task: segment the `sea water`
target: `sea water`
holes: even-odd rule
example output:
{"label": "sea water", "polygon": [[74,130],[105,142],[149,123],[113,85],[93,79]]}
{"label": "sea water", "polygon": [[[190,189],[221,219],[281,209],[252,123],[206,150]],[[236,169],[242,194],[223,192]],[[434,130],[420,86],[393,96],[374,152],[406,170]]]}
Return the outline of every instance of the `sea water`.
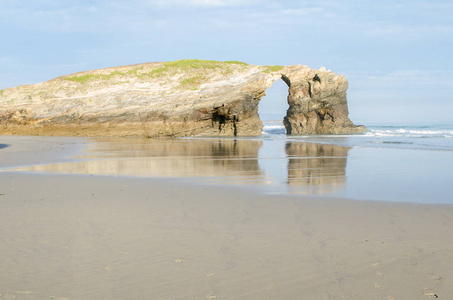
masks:
{"label": "sea water", "polygon": [[420,124],[414,123],[410,124],[406,123],[402,124],[381,124],[375,123],[365,124],[368,130],[366,134],[346,135],[332,135],[310,136],[287,136],[281,120],[270,120],[264,122],[263,133],[263,138],[281,138],[291,140],[300,140],[325,143],[330,143],[343,146],[352,147],[369,147],[406,149],[437,150],[453,151],[453,124]]}
{"label": "sea water", "polygon": [[[328,145],[340,147],[337,151],[321,148],[317,158],[312,153],[311,158],[304,158],[304,154],[292,156],[287,151],[280,157],[291,165],[295,161],[299,160],[299,166],[302,160],[323,161],[316,165],[306,164],[305,171],[298,175],[288,175],[286,179],[288,183],[299,181],[299,184],[285,184],[287,193],[302,193],[314,195],[327,195],[358,199],[405,202],[438,203],[453,203],[453,124],[365,124],[368,129],[367,133],[354,135],[287,136],[281,121],[272,120],[264,122],[263,135],[264,144],[262,148],[261,157],[272,157],[271,153],[264,150],[268,140],[270,144],[280,144],[280,149],[296,143],[312,143],[320,145]],[[275,169],[267,173],[278,174],[279,169],[262,159],[267,168]],[[275,177],[284,178],[280,175]]]}
{"label": "sea water", "polygon": [[297,195],[313,197],[345,198],[364,200],[428,203],[444,203],[453,204],[453,126],[448,124],[366,124],[368,133],[353,135],[287,136],[281,121],[264,121],[263,135],[258,137],[218,138],[147,139],[141,138],[89,138],[83,140],[84,150],[71,161],[50,164],[46,163],[13,167],[0,167],[0,171],[31,172],[65,174],[176,178],[203,185],[239,185],[251,187],[259,192],[286,195]]}

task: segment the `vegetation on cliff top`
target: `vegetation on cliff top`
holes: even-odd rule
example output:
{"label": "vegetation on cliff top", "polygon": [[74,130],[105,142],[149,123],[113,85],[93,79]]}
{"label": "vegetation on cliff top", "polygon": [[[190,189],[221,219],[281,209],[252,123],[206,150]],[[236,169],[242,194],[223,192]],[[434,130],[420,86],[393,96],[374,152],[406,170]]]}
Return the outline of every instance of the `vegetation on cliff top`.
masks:
{"label": "vegetation on cliff top", "polygon": [[233,72],[233,70],[248,66],[246,63],[238,61],[224,61],[189,59],[185,59],[170,62],[166,62],[149,65],[144,64],[137,66],[131,66],[128,71],[126,67],[119,67],[120,70],[116,70],[109,73],[96,72],[92,72],[80,75],[66,76],[63,79],[83,84],[91,81],[95,81],[99,80],[107,82],[114,78],[120,80],[133,77],[138,78],[162,78],[176,76],[179,72],[182,76],[179,80],[179,88],[197,90],[202,83],[208,79],[207,74],[211,71],[219,71],[223,75],[227,75]]}
{"label": "vegetation on cliff top", "polygon": [[267,66],[264,66],[265,70],[264,68],[263,72],[268,73],[270,73],[274,72],[279,71],[284,68],[284,66],[278,65],[271,65]]}
{"label": "vegetation on cliff top", "polygon": [[96,79],[106,80],[110,80],[112,78],[117,75],[120,76],[126,75],[127,74],[119,71],[114,71],[109,74],[94,74],[76,75],[70,77],[66,77],[63,79],[76,82],[83,84],[87,82],[88,81]]}
{"label": "vegetation on cliff top", "polygon": [[[101,70],[78,75],[68,76],[64,76],[63,79],[83,84],[92,81],[100,81],[112,83],[119,83],[124,82],[129,78],[150,78],[154,79],[159,78],[169,78],[180,75],[178,79],[178,89],[188,89],[195,90],[199,89],[202,83],[207,81],[213,72],[217,72],[224,76],[231,74],[236,70],[241,70],[249,65],[246,63],[238,61],[224,61],[189,59],[184,59],[175,61],[151,64],[145,64],[133,66],[118,67],[117,69],[109,73],[105,70]],[[275,65],[263,66],[263,72],[270,73],[283,69],[283,66]],[[111,79],[115,79],[116,82],[111,82]]]}
{"label": "vegetation on cliff top", "polygon": [[163,68],[168,69],[178,69],[186,71],[193,69],[210,69],[214,70],[220,68],[224,68],[229,65],[241,65],[246,66],[249,65],[243,62],[235,61],[225,61],[225,62],[210,60],[186,59],[182,59],[184,60],[179,60],[171,62],[163,62]]}
{"label": "vegetation on cliff top", "polygon": [[91,80],[109,80],[117,76],[127,76],[127,75],[141,78],[142,77],[151,77],[153,78],[165,76],[172,76],[179,72],[189,72],[198,71],[215,70],[219,69],[227,71],[227,72],[232,70],[228,67],[232,65],[242,66],[246,66],[249,64],[237,61],[225,61],[225,62],[210,60],[185,59],[171,62],[165,62],[156,66],[150,70],[145,70],[144,65],[132,68],[126,72],[123,72],[116,70],[108,74],[89,73],[82,75],[77,75],[64,77],[65,80],[77,82],[83,84]]}

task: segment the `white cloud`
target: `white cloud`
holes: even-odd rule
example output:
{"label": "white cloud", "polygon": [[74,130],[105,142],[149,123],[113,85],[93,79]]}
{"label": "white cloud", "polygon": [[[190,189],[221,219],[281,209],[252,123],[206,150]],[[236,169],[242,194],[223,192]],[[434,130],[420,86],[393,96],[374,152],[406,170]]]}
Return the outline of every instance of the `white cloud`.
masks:
{"label": "white cloud", "polygon": [[414,69],[410,70],[396,70],[388,73],[386,80],[391,81],[410,84],[416,87],[425,85],[430,86],[438,86],[453,87],[453,71],[435,70],[419,70]]}
{"label": "white cloud", "polygon": [[453,26],[443,25],[421,24],[390,24],[386,25],[374,24],[370,28],[365,30],[366,34],[377,36],[387,36],[391,35],[404,36],[419,36],[433,34],[453,34]]}
{"label": "white cloud", "polygon": [[230,7],[243,6],[247,6],[253,4],[253,1],[235,0],[192,0],[188,2],[190,3],[189,4],[193,6],[208,7]]}
{"label": "white cloud", "polygon": [[[135,34],[146,34],[163,30],[171,30],[175,27],[184,28],[198,28],[194,25],[203,22],[204,26],[200,29],[205,30],[206,26],[210,26],[233,31],[239,28],[251,28],[255,30],[269,25],[276,26],[292,23],[293,27],[303,23],[310,23],[315,20],[319,23],[327,20],[326,11],[334,9],[326,2],[320,2],[313,4],[305,1],[297,2],[280,2],[272,0],[158,0],[100,1],[60,2],[53,0],[45,0],[47,5],[22,5],[6,4],[6,8],[0,2],[0,9],[7,8],[8,13],[0,22],[4,24],[14,24],[19,28],[50,33],[71,33],[108,34],[122,32],[131,32]],[[190,9],[190,13],[184,13]]]}
{"label": "white cloud", "polygon": [[323,8],[321,7],[313,7],[309,8],[291,9],[286,9],[282,11],[284,14],[291,15],[307,15],[317,13],[319,13],[323,11]]}
{"label": "white cloud", "polygon": [[[208,8],[223,7],[243,7],[253,5],[262,2],[261,0],[187,0],[153,0],[148,2],[148,6],[155,6],[163,8],[168,7],[204,7]],[[137,2],[138,3],[142,4],[141,2]]]}
{"label": "white cloud", "polygon": [[6,63],[11,61],[12,59],[13,58],[2,56],[4,57],[0,57],[0,63]]}
{"label": "white cloud", "polygon": [[387,93],[394,94],[399,93],[402,91],[409,94],[419,93],[422,91],[429,94],[442,93],[442,91],[450,91],[453,87],[453,71],[443,70],[429,70],[407,69],[405,70],[395,70],[387,72],[345,72],[344,74],[350,83],[350,88],[363,90],[368,92],[372,90],[379,91],[380,94]]}

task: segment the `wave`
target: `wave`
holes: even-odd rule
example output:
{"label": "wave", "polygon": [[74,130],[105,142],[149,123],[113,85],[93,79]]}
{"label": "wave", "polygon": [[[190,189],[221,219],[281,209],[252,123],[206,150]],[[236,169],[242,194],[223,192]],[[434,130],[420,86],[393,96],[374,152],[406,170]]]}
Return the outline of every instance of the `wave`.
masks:
{"label": "wave", "polygon": [[270,130],[275,129],[273,130],[278,129],[282,129],[286,128],[282,125],[265,125],[264,127],[263,125],[263,130]]}
{"label": "wave", "polygon": [[[448,124],[438,125],[404,125],[400,124],[400,125],[374,125],[367,126],[368,130],[367,134],[353,135],[335,135],[323,136],[323,138],[338,138],[351,137],[355,139],[358,138],[371,138],[376,142],[382,143],[381,138],[388,138],[391,143],[395,144],[399,142],[407,143],[409,139],[414,139],[409,142],[416,144],[420,144],[415,140],[425,139],[425,143],[437,143],[442,140],[448,143],[447,140],[451,141],[453,138],[453,125]],[[286,130],[281,120],[265,120],[263,123],[262,135],[271,135],[273,136],[278,135],[286,136]],[[432,142],[427,142],[428,138]],[[376,137],[379,140],[374,140]]]}
{"label": "wave", "polygon": [[453,130],[425,129],[407,129],[403,128],[385,129],[375,129],[369,128],[365,136],[388,137],[399,137],[422,138],[453,138]]}
{"label": "wave", "polygon": [[[263,134],[279,134],[286,135],[286,131],[284,126],[280,124],[278,125],[272,125],[266,124],[263,126],[262,133]],[[281,121],[280,122],[281,124]]]}

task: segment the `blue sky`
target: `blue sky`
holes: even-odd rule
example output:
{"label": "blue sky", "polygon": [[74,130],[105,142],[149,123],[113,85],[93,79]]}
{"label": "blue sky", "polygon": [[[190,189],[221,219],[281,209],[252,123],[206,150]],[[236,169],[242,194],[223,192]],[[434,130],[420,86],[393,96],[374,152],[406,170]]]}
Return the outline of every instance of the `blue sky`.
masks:
{"label": "blue sky", "polygon": [[[277,64],[282,65],[303,64],[313,68],[325,67],[345,76],[349,80],[348,98],[351,119],[358,123],[381,122],[451,122],[453,111],[453,1],[432,0],[428,1],[361,1],[357,0],[321,1],[223,0],[160,0],[92,1],[40,0],[34,1],[0,0],[0,33],[2,40],[0,51],[0,89],[18,85],[38,83],[65,74],[105,67],[156,61],[169,61],[186,58],[225,60],[238,60],[253,64]],[[286,99],[276,96],[274,109],[287,110]]]}

